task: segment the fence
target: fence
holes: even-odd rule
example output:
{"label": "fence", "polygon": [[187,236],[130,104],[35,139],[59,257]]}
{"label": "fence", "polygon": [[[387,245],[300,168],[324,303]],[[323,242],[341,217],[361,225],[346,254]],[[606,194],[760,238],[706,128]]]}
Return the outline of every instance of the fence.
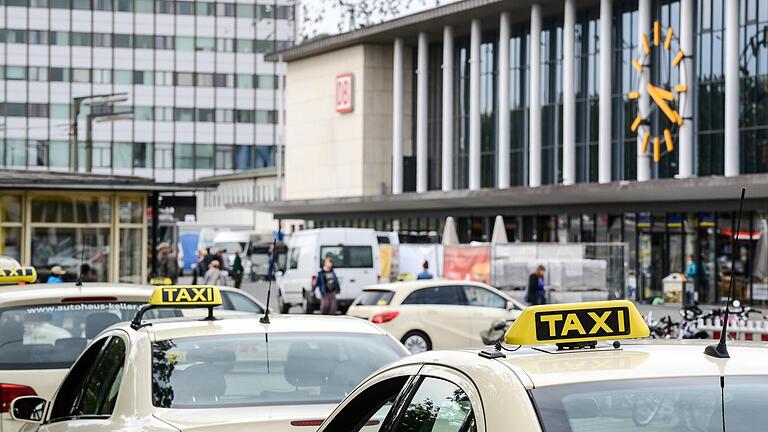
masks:
{"label": "fence", "polygon": [[522,297],[530,275],[538,265],[546,266],[545,281],[551,295],[552,302],[601,300],[626,297],[628,259],[628,245],[624,243],[521,243],[499,244],[482,243],[478,244],[445,246],[434,244],[429,245],[401,244],[392,255],[397,263],[390,266],[395,272],[390,279],[411,279],[421,271],[420,267],[426,259],[434,276],[457,280],[473,280],[489,283],[499,288],[515,292],[515,297]]}

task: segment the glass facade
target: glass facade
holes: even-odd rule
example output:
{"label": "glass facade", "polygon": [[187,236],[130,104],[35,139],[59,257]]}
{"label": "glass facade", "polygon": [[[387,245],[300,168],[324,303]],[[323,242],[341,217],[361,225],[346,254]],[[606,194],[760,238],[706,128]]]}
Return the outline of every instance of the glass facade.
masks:
{"label": "glass facade", "polygon": [[[96,173],[142,176],[165,182],[182,182],[205,176],[231,173],[235,171],[274,167],[280,91],[286,64],[266,62],[263,55],[293,45],[295,4],[280,0],[265,4],[224,2],[91,0],[0,0],[0,168],[65,170],[69,168],[70,117],[74,98],[102,94],[127,93],[129,100],[115,104],[113,111],[133,114],[124,120],[93,122],[93,166]],[[85,166],[85,134],[90,106],[84,102],[79,111],[79,167]],[[76,23],[99,21],[91,30]],[[111,106],[101,106],[99,113],[105,113]],[[41,13],[52,18],[40,21]]]}

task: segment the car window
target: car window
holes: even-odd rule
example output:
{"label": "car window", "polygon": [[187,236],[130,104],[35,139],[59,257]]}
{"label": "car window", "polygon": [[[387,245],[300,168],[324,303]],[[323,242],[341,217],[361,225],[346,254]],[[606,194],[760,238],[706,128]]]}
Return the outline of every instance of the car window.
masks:
{"label": "car window", "polygon": [[289,269],[297,269],[299,260],[300,248],[291,248],[289,251]]}
{"label": "car window", "polygon": [[329,256],[333,258],[335,268],[369,268],[373,267],[373,248],[370,246],[321,246],[320,251],[320,259],[319,266],[322,267],[325,259]]}
{"label": "car window", "polygon": [[368,334],[315,332],[308,338],[306,333],[270,333],[268,340],[262,334],[224,335],[178,338],[153,342],[152,371],[153,404],[157,407],[181,409],[316,404],[336,404],[372,372],[404,355],[402,348],[394,343],[389,336]]}
{"label": "car window", "polygon": [[231,310],[241,312],[260,314],[264,312],[263,308],[258,304],[246,296],[240,293],[229,291],[221,291],[222,294],[225,298],[224,310]]}
{"label": "car window", "polygon": [[505,298],[485,288],[476,286],[469,285],[464,287],[464,291],[468,306],[476,306],[506,309],[507,302]]}
{"label": "car window", "polygon": [[353,305],[368,306],[384,306],[389,305],[394,295],[394,291],[382,290],[366,290],[354,301]]}
{"label": "car window", "polygon": [[109,339],[86,380],[81,392],[79,403],[76,404],[77,408],[71,415],[102,416],[107,416],[111,414],[115,404],[123,372],[125,360],[125,343],[120,337],[114,336]]}
{"label": "car window", "polygon": [[397,376],[372,385],[360,393],[346,404],[330,421],[325,429],[329,431],[374,432],[388,430],[392,421],[390,412],[396,399],[399,394],[406,394],[410,386],[406,386],[411,379],[411,376]]}
{"label": "car window", "polygon": [[461,286],[439,286],[435,287],[423,288],[413,292],[407,296],[401,304],[444,305],[466,305],[466,300]]}
{"label": "car window", "polygon": [[[131,320],[143,304],[126,302],[81,302],[77,301],[57,304],[32,305],[0,309],[0,370],[37,369],[62,369],[69,368],[91,340],[106,328],[116,323]],[[177,316],[174,312],[162,310],[146,314],[146,319],[164,316]]]}
{"label": "car window", "polygon": [[85,382],[108,338],[104,337],[93,342],[73,365],[60,386],[60,390],[52,404],[50,419],[53,420],[65,418],[71,416]]}
{"label": "car window", "polygon": [[471,404],[466,393],[453,383],[442,379],[427,377],[421,383],[392,430],[398,432],[475,432],[476,428]]}

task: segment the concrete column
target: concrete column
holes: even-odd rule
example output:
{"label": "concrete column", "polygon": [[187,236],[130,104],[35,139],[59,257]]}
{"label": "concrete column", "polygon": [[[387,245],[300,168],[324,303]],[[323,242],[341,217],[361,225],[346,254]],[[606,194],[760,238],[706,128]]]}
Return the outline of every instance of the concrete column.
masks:
{"label": "concrete column", "polygon": [[611,130],[612,126],[612,88],[613,78],[611,73],[612,51],[612,0],[601,0],[600,7],[599,66],[600,71],[599,120],[598,153],[598,179],[600,183],[609,183],[612,179],[612,154]]}
{"label": "concrete column", "polygon": [[738,38],[739,34],[739,0],[727,0],[725,4],[725,97],[725,105],[724,109],[725,119],[724,148],[724,176],[739,176],[740,166],[739,159],[740,155],[739,138],[739,46]]}
{"label": "concrete column", "polygon": [[541,107],[541,90],[540,86],[541,70],[541,40],[542,22],[541,7],[537,4],[533,4],[531,8],[529,71],[529,175],[529,187],[537,187],[541,185],[541,155],[542,140]]}
{"label": "concrete column", "polygon": [[481,156],[480,152],[481,138],[480,97],[480,61],[481,27],[479,19],[473,19],[471,23],[470,46],[470,71],[469,100],[470,104],[469,115],[469,190],[480,190],[481,182],[480,170],[481,166]]}
{"label": "concrete column", "polygon": [[416,114],[416,193],[426,192],[427,188],[427,179],[428,167],[427,162],[428,154],[427,150],[428,130],[428,41],[426,32],[421,32],[418,36],[417,69],[417,89]]}
{"label": "concrete column", "polygon": [[510,62],[509,51],[511,26],[510,21],[511,17],[509,12],[503,12],[500,16],[500,22],[498,52],[498,119],[497,171],[497,188],[501,189],[510,187],[510,129],[509,86]]}
{"label": "concrete column", "polygon": [[697,87],[692,58],[695,40],[695,13],[694,0],[680,0],[680,48],[686,57],[682,61],[680,70],[682,82],[687,86],[687,90],[680,95],[682,123],[679,130],[679,178],[688,178],[693,176],[693,146],[694,140],[693,115],[693,93]]}
{"label": "concrete column", "polygon": [[575,88],[574,82],[575,72],[575,27],[576,13],[575,0],[565,0],[564,11],[564,22],[563,35],[564,39],[563,60],[563,184],[568,185],[574,184],[576,179],[576,123],[575,119],[576,115]]}
{"label": "concrete column", "polygon": [[392,122],[393,126],[392,149],[392,194],[398,194],[402,193],[403,187],[403,158],[402,154],[403,148],[403,52],[404,46],[402,37],[394,39],[393,62],[393,118]]}
{"label": "concrete column", "polygon": [[[651,27],[651,0],[639,0],[638,5],[638,45],[637,52],[640,58],[645,58],[644,64],[650,62],[643,53],[643,42],[642,38],[644,34],[650,35]],[[638,128],[637,153],[637,181],[648,181],[650,178],[650,151],[642,152],[642,148],[644,137],[649,131],[649,127],[644,124]],[[643,67],[643,71],[640,75],[639,80],[640,97],[638,101],[639,114],[644,117],[649,116],[650,106],[650,97],[644,90],[650,81],[650,69],[647,67]],[[651,143],[648,144],[650,150]]]}
{"label": "concrete column", "polygon": [[449,191],[453,189],[453,183],[454,179],[453,170],[454,165],[453,144],[454,139],[453,134],[454,119],[453,100],[453,81],[454,43],[453,28],[447,25],[444,29],[443,43],[442,88],[442,191]]}

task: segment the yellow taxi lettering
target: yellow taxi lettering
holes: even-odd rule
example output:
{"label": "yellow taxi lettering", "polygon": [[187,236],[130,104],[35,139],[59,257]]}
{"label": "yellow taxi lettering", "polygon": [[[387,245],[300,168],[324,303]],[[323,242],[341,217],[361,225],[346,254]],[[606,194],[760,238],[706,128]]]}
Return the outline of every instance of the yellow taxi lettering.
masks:
{"label": "yellow taxi lettering", "polygon": [[571,313],[567,315],[564,326],[562,331],[561,336],[568,336],[569,332],[576,331],[580,335],[584,335],[586,333],[578,317],[575,313]]}
{"label": "yellow taxi lettering", "polygon": [[209,290],[208,288],[203,287],[201,288],[192,288],[193,294],[191,301],[195,302],[196,301],[210,301]]}
{"label": "yellow taxi lettering", "polygon": [[590,331],[589,334],[595,334],[601,329],[609,333],[613,331],[611,329],[606,323],[606,321],[610,315],[612,311],[605,311],[602,315],[598,316],[598,314],[594,312],[589,312],[588,315],[593,319],[595,324]]}
{"label": "yellow taxi lettering", "polygon": [[624,311],[620,309],[617,313],[618,317],[618,332],[621,333],[625,332],[624,321]]}
{"label": "yellow taxi lettering", "polygon": [[557,335],[556,326],[557,322],[562,320],[563,318],[561,314],[553,314],[551,315],[543,315],[540,317],[541,321],[548,322],[549,326],[549,333],[550,337],[554,337]]}
{"label": "yellow taxi lettering", "polygon": [[192,299],[189,293],[189,290],[185,289],[180,289],[178,294],[175,300],[177,302],[188,302],[192,301]]}
{"label": "yellow taxi lettering", "polygon": [[174,293],[179,289],[177,288],[170,287],[166,287],[162,289],[162,300],[165,302],[173,302],[175,301],[174,297]]}

